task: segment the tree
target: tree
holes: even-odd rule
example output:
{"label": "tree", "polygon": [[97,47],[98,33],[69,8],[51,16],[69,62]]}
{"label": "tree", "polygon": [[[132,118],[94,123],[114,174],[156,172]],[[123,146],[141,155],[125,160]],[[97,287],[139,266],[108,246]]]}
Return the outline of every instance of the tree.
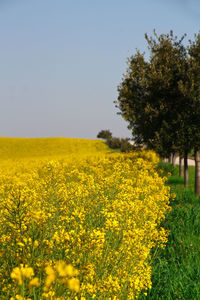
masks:
{"label": "tree", "polygon": [[146,74],[148,73],[149,65],[146,61],[145,63],[144,55],[137,51],[137,54],[129,59],[128,64],[129,64],[127,72],[122,82],[118,88],[119,96],[116,102],[116,107],[118,107],[123,118],[129,123],[128,128],[132,130],[133,137],[136,144],[141,144],[150,141],[145,137],[149,135],[148,134],[148,128],[151,128],[144,122],[149,120],[144,118],[144,111],[146,100],[147,86],[146,78],[147,80]]}
{"label": "tree", "polygon": [[113,137],[107,140],[106,141],[107,145],[112,149],[118,149],[122,152],[128,152],[134,149],[134,147],[130,144],[129,139],[130,138],[121,138]]}
{"label": "tree", "polygon": [[177,152],[184,156],[185,166],[185,185],[188,186],[188,177],[187,156],[192,146],[190,119],[188,113],[188,107],[190,110],[190,98],[184,92],[184,87],[190,84],[187,77],[188,61],[187,52],[182,43],[184,36],[179,40],[174,36],[172,31],[168,34],[158,36],[154,30],[154,38],[145,35],[150,53],[150,60],[146,62],[143,55],[138,52],[128,60],[129,66],[127,72],[118,88],[119,94],[118,98],[116,102],[121,114],[129,123],[129,128],[131,128],[136,142],[142,142],[157,152],[163,157],[170,153],[174,154]]}
{"label": "tree", "polygon": [[190,96],[192,100],[192,107],[190,115],[191,128],[191,132],[193,139],[193,144],[195,152],[195,190],[196,194],[200,195],[200,57],[199,52],[200,54],[200,34],[196,35],[195,34],[195,39],[192,43],[190,40],[190,47],[189,45],[188,50],[190,57],[189,64],[190,68],[190,72],[189,72],[191,80],[190,91],[189,89]]}
{"label": "tree", "polygon": [[112,137],[112,133],[108,130],[102,130],[97,134],[97,138],[107,139],[106,140],[113,138]]}

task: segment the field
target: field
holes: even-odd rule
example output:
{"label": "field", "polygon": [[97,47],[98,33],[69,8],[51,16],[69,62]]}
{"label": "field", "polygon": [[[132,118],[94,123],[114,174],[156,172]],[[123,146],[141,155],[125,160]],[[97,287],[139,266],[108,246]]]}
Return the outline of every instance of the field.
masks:
{"label": "field", "polygon": [[135,299],[141,294],[145,295],[147,291],[151,286],[151,250],[164,247],[169,232],[162,227],[166,213],[170,211],[169,201],[170,195],[169,187],[165,185],[165,177],[161,178],[156,171],[158,158],[154,153],[150,151],[126,154],[112,153],[102,141],[57,138],[53,139],[17,139],[1,138],[0,143],[1,154],[0,165],[0,192],[1,196],[0,213],[0,299]]}
{"label": "field", "polygon": [[103,141],[89,140],[85,139],[65,138],[10,138],[0,138],[0,161],[9,159],[14,160],[23,159],[35,160],[37,159],[48,160],[54,157],[57,159],[62,158],[68,156],[74,155],[78,157],[81,157],[93,154],[104,153],[110,151]]}

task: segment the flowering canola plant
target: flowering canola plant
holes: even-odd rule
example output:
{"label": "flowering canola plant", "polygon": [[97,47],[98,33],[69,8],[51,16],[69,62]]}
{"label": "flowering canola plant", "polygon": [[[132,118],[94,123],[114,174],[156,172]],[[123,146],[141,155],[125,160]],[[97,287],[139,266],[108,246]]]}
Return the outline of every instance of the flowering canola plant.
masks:
{"label": "flowering canola plant", "polygon": [[[168,232],[159,225],[170,209],[169,202],[170,192],[169,187],[164,185],[165,179],[160,177],[156,171],[158,160],[156,154],[150,151],[135,152],[127,154],[109,152],[107,148],[102,141],[92,141],[93,145],[88,141],[83,142],[92,151],[74,151],[71,143],[71,155],[56,151],[49,156],[40,155],[35,149],[37,141],[33,140],[32,150],[28,151],[27,157],[23,156],[24,148],[18,150],[18,156],[3,157],[0,164],[0,299],[122,299],[136,299],[140,293],[145,293],[147,289],[151,287],[151,251],[153,247],[163,247],[167,240]],[[82,143],[79,139],[79,149]]]}

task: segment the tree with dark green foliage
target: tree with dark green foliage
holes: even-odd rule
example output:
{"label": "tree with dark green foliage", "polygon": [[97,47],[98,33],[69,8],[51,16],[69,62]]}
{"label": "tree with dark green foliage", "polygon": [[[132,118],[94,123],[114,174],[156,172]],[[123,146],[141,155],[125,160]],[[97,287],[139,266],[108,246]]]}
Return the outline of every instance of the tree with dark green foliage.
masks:
{"label": "tree with dark green foliage", "polygon": [[189,75],[191,80],[190,89],[187,89],[187,92],[189,92],[189,96],[191,100],[190,122],[191,123],[190,127],[191,133],[193,140],[193,144],[195,155],[195,190],[196,194],[200,195],[200,33],[195,36],[195,40],[190,42],[190,46],[188,47],[189,57],[189,65],[190,67],[189,71]]}
{"label": "tree with dark green foliage", "polygon": [[185,186],[188,186],[188,171],[187,158],[189,153],[193,146],[193,138],[191,134],[191,122],[190,118],[191,102],[191,98],[188,92],[186,94],[185,90],[190,91],[191,83],[191,79],[189,73],[189,62],[187,50],[184,46],[182,42],[185,36],[184,36],[179,40],[173,36],[172,30],[169,35],[165,35],[157,36],[155,33],[156,39],[150,39],[146,36],[152,54],[151,61],[155,68],[156,80],[153,80],[151,90],[153,90],[153,85],[157,87],[153,94],[153,99],[156,102],[161,103],[160,108],[163,107],[158,111],[158,115],[161,121],[158,137],[158,146],[161,140],[164,147],[174,155],[178,151],[180,156],[184,156]]}
{"label": "tree with dark green foliage", "polygon": [[[143,118],[145,112],[144,110],[146,98],[147,88],[147,75],[149,68],[149,63],[145,62],[143,54],[138,51],[136,55],[131,57],[128,62],[128,69],[126,74],[122,82],[118,88],[119,95],[118,99],[119,100],[115,102],[120,110],[120,113],[125,120],[129,122],[128,128],[132,130],[132,134],[134,138],[134,141],[138,144],[147,143],[148,141],[146,137],[148,134],[148,130],[149,126],[145,123],[149,120]],[[143,129],[146,128],[146,131]]]}
{"label": "tree with dark green foliage", "polygon": [[97,134],[97,138],[108,139],[112,138],[112,133],[108,130],[102,130]]}
{"label": "tree with dark green foliage", "polygon": [[150,52],[150,60],[145,62],[144,55],[137,51],[136,55],[131,57],[128,62],[128,70],[121,83],[118,88],[119,94],[118,98],[116,102],[121,114],[129,123],[129,127],[132,131],[134,138],[137,143],[143,143],[164,157],[171,153],[175,154],[177,152],[184,156],[185,166],[185,185],[188,186],[188,177],[187,156],[193,145],[193,139],[191,135],[190,118],[189,110],[191,101],[184,89],[191,85],[191,82],[188,71],[189,66],[187,52],[182,43],[184,36],[179,40],[174,36],[172,31],[168,34],[158,36],[154,30],[154,38],[145,36]]}
{"label": "tree with dark green foliage", "polygon": [[112,133],[108,130],[102,130],[98,133],[97,138],[101,138],[106,140],[106,144],[112,149],[117,149],[121,151],[122,152],[127,152],[133,150],[134,147],[130,144],[129,140],[131,139],[127,138],[122,138],[112,137]]}
{"label": "tree with dark green foliage", "polygon": [[130,138],[122,138],[112,137],[111,139],[107,139],[106,142],[108,146],[112,149],[118,149],[122,152],[128,152],[134,149],[133,145],[130,144],[129,139]]}

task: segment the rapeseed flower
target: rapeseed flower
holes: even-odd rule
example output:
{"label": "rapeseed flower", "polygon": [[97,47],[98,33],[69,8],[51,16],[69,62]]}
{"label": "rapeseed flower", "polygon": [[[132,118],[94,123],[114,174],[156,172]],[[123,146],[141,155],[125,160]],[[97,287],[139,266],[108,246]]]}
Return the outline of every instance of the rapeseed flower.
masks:
{"label": "rapeseed flower", "polygon": [[[166,214],[170,209],[169,203],[170,191],[165,185],[165,178],[160,178],[156,170],[156,165],[159,159],[153,151],[144,151],[130,154],[108,153],[108,149],[100,144],[93,144],[87,148],[93,149],[93,154],[81,149],[81,141],[79,151],[67,156],[63,153],[57,154],[52,151],[56,147],[48,148],[51,155],[47,156],[37,148],[37,157],[24,149],[21,153],[17,152],[18,159],[10,160],[6,158],[0,162],[0,191],[1,195],[0,212],[0,261],[1,265],[0,282],[0,298],[10,298],[16,295],[23,298],[21,290],[31,299],[35,293],[39,299],[68,299],[77,297],[77,299],[136,299],[141,292],[151,288],[151,279],[150,254],[153,247],[158,246],[163,247],[167,240],[168,232],[160,225]],[[101,151],[94,151],[100,145]],[[71,146],[76,144],[70,140]],[[10,284],[10,275],[13,280]],[[61,144],[65,142],[58,140]]]}

